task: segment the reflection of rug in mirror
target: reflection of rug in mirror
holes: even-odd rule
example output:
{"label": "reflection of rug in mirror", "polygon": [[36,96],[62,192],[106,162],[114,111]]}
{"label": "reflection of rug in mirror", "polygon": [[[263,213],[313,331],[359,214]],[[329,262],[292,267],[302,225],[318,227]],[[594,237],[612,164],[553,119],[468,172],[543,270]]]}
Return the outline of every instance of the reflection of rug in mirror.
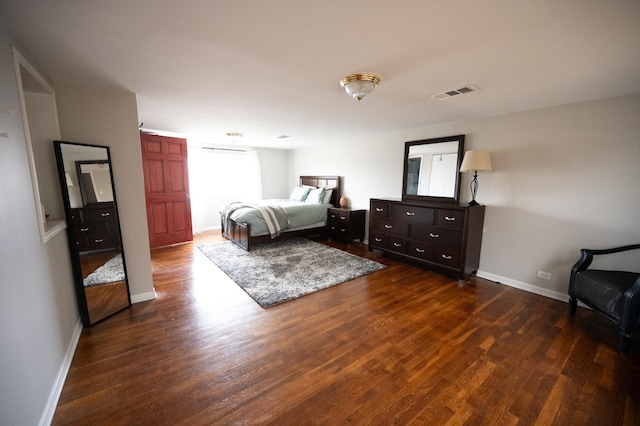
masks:
{"label": "reflection of rug in mirror", "polygon": [[124,281],[125,276],[121,253],[117,255],[98,268],[84,279],[84,287],[120,281]]}
{"label": "reflection of rug in mirror", "polygon": [[254,246],[249,253],[230,242],[199,245],[201,251],[259,304],[265,308],[294,299],[373,272],[386,267],[383,264],[334,248],[302,238],[298,238],[279,242]]}

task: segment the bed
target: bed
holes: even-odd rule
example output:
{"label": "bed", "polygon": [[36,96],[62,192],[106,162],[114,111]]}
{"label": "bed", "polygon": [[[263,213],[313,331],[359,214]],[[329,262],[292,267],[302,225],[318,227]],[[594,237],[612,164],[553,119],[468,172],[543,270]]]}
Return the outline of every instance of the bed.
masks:
{"label": "bed", "polygon": [[[300,176],[299,184],[292,192],[292,197],[297,198],[298,192],[294,195],[294,191],[298,191],[303,192],[308,189],[307,194],[298,201],[290,199],[284,200],[266,200],[248,205],[244,203],[234,203],[225,207],[221,212],[221,219],[222,235],[244,249],[250,252],[252,245],[267,243],[297,237],[316,235],[326,232],[327,209],[332,206],[338,206],[341,195],[341,184],[339,176]],[[272,227],[268,226],[268,218],[265,209],[271,213],[286,212],[284,221],[289,222],[279,232],[273,233]],[[306,196],[312,197],[317,194],[321,199],[316,202],[306,202]],[[324,191],[313,191],[315,187]],[[327,191],[331,190],[330,196]]]}

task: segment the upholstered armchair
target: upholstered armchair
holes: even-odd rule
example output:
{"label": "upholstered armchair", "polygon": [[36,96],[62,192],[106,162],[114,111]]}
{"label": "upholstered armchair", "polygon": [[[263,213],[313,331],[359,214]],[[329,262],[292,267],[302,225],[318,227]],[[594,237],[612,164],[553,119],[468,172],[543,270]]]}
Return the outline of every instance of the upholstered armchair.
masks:
{"label": "upholstered armchair", "polygon": [[573,317],[579,300],[618,325],[620,332],[620,352],[625,353],[629,348],[634,333],[638,325],[640,309],[640,273],[620,271],[589,269],[595,255],[601,255],[619,253],[625,251],[640,249],[640,244],[626,246],[600,250],[582,249],[580,259],[572,268],[570,277],[569,294],[570,313]]}

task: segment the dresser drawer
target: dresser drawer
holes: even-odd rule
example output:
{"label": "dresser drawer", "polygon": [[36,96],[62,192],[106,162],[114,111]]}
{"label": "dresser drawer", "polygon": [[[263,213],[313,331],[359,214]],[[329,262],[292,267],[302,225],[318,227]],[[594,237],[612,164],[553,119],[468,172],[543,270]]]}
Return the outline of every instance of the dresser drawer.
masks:
{"label": "dresser drawer", "polygon": [[447,266],[452,267],[458,267],[460,263],[460,251],[443,247],[435,247],[435,251],[434,262]]}
{"label": "dresser drawer", "polygon": [[96,209],[85,209],[82,211],[83,221],[85,223],[91,222],[95,222],[110,221],[115,220],[115,212],[113,208],[98,208]]}
{"label": "dresser drawer", "polygon": [[464,225],[464,211],[439,209],[436,212],[436,220],[435,222],[437,226],[445,228],[458,230],[462,230]]}
{"label": "dresser drawer", "polygon": [[385,234],[376,232],[371,232],[371,234],[369,238],[369,246],[384,249],[388,248],[389,236]]}
{"label": "dresser drawer", "polygon": [[398,204],[394,204],[390,206],[389,213],[389,218],[395,220],[411,223],[432,224],[434,223],[434,209],[424,207],[420,207]]}
{"label": "dresser drawer", "polygon": [[389,204],[388,202],[370,201],[370,213],[371,217],[382,218],[388,218]]}
{"label": "dresser drawer", "polygon": [[399,253],[406,254],[407,252],[407,248],[408,244],[407,240],[403,239],[392,236],[389,239],[388,249]]}
{"label": "dresser drawer", "polygon": [[435,226],[411,225],[409,233],[409,237],[410,239],[435,245],[444,246],[452,248],[460,248],[462,244],[462,232]]}
{"label": "dresser drawer", "polygon": [[409,224],[405,223],[387,219],[374,218],[372,221],[372,230],[376,232],[383,233],[392,236],[396,236],[404,238],[408,237],[407,236]]}
{"label": "dresser drawer", "polygon": [[410,240],[408,244],[408,249],[407,254],[411,256],[419,258],[425,260],[432,261],[434,257],[435,250],[434,246],[427,244],[423,242],[415,241]]}

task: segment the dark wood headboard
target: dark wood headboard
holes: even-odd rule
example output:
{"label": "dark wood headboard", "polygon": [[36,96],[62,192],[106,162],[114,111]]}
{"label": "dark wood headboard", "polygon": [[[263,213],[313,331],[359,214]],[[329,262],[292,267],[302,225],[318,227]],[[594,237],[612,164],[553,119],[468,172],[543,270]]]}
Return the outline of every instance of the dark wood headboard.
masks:
{"label": "dark wood headboard", "polygon": [[341,181],[340,176],[300,176],[300,185],[308,185],[316,187],[324,187],[330,189],[334,189],[330,201],[333,206],[338,207],[339,205],[339,200],[341,196]]}

